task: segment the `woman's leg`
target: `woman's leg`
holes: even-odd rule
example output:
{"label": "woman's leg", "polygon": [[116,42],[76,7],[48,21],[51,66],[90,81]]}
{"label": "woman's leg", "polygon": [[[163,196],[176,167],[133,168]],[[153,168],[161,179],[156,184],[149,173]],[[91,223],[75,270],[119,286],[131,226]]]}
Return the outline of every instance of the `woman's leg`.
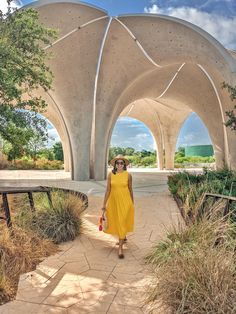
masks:
{"label": "woman's leg", "polygon": [[124,258],[123,249],[123,247],[124,239],[119,239],[119,243],[118,256],[120,258]]}
{"label": "woman's leg", "polygon": [[[125,244],[127,242],[127,238],[126,235],[123,241],[124,241]],[[119,245],[119,241],[115,243],[117,244],[115,245]]]}

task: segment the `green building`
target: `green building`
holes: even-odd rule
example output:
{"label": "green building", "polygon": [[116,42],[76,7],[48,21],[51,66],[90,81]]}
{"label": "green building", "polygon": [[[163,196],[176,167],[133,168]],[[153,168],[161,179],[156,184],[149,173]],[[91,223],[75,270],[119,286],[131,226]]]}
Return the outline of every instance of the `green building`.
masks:
{"label": "green building", "polygon": [[213,156],[214,154],[213,146],[211,145],[197,145],[193,146],[189,146],[185,147],[185,156],[203,156],[201,157]]}

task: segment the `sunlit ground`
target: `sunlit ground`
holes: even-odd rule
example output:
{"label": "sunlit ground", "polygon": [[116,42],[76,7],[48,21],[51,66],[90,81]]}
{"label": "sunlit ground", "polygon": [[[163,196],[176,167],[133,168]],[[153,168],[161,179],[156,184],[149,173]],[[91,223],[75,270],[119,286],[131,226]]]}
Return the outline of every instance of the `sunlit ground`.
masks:
{"label": "sunlit ground", "polygon": [[[71,176],[70,172],[66,172],[63,170],[0,170],[0,180],[16,180],[18,179],[23,180],[27,179],[28,180],[33,179],[31,180],[37,179],[62,180],[70,180]],[[157,168],[129,168],[128,171],[132,173],[163,173],[167,174],[169,173],[182,171],[184,170],[193,172],[201,172],[203,168],[191,168],[187,169],[187,168],[183,169],[179,168],[174,170],[160,170]],[[107,172],[111,171],[110,167]]]}

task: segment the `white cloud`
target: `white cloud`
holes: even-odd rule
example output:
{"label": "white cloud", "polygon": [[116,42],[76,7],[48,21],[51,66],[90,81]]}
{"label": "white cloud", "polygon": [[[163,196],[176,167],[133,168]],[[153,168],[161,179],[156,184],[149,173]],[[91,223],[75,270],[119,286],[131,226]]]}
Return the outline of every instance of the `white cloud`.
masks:
{"label": "white cloud", "polygon": [[60,138],[56,129],[54,128],[52,129],[48,129],[48,134],[49,138],[50,138],[56,141],[60,141]]}
{"label": "white cloud", "polygon": [[157,0],[150,0],[150,2],[149,0],[150,4],[154,4],[157,3]]}
{"label": "white cloud", "polygon": [[136,138],[140,139],[144,139],[150,136],[148,135],[150,134],[144,133],[140,133],[136,135]]}
{"label": "white cloud", "polygon": [[[4,13],[8,12],[7,11],[8,6],[7,4],[7,0],[0,0],[0,10]],[[12,7],[18,7],[22,6],[22,2],[19,0],[14,0],[16,1],[12,1],[11,6]]]}
{"label": "white cloud", "polygon": [[160,14],[165,14],[161,12],[163,11],[163,10],[159,8],[156,4],[154,4],[150,7],[145,7],[144,10],[145,13]]}
{"label": "white cloud", "polygon": [[154,4],[150,7],[145,7],[144,10],[145,13],[163,14],[179,18],[185,20],[194,24],[200,27],[209,33],[218,40],[225,46],[228,48],[236,49],[236,31],[235,33],[236,25],[236,17],[229,17],[221,16],[217,14],[212,14],[205,12],[199,10],[194,8],[188,7],[183,7],[175,8],[171,7],[163,9]]}

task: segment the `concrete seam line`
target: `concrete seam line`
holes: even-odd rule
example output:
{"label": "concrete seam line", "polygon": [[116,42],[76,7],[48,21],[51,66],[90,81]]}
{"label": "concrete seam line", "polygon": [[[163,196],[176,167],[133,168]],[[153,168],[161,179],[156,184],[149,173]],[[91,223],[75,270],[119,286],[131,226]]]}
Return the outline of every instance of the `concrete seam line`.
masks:
{"label": "concrete seam line", "polygon": [[163,95],[164,97],[164,95],[170,87],[175,79],[179,73],[181,69],[182,69],[185,64],[184,62],[178,69],[177,71],[169,83],[165,89],[162,93],[162,94],[157,97],[156,99],[158,99],[162,97]]}
{"label": "concrete seam line", "polygon": [[133,103],[130,108],[127,114],[125,115],[128,116],[129,115],[133,108],[135,104]]}
{"label": "concrete seam line", "polygon": [[117,18],[114,19],[121,24],[126,30],[134,40],[147,59],[155,66],[161,68],[162,66],[158,64],[151,58],[143,47],[138,40],[126,25],[123,23]]}
{"label": "concrete seam line", "polygon": [[51,47],[58,43],[59,42],[65,39],[80,29],[95,22],[103,19],[108,18],[107,14],[106,16],[103,16],[89,21],[77,27],[60,38],[55,41],[51,44],[46,46],[45,48],[44,46],[44,50],[46,50]]}
{"label": "concrete seam line", "polygon": [[201,70],[207,77],[213,88],[218,101],[221,113],[223,124],[224,143],[225,145],[225,153],[227,161],[228,166],[230,167],[229,152],[228,136],[227,135],[226,126],[224,125],[225,121],[224,114],[220,97],[214,82],[210,75],[207,71],[202,65],[198,64],[197,65]]}
{"label": "concrete seam line", "polygon": [[165,110],[165,112],[169,112],[169,109],[176,111],[179,111],[180,113],[181,109],[174,107],[174,108],[170,105],[161,101],[160,99],[153,99],[157,104],[162,106],[164,108],[161,110]]}
{"label": "concrete seam line", "polygon": [[97,89],[98,81],[101,64],[102,57],[106,39],[108,34],[111,23],[113,18],[111,17],[110,17],[103,37],[99,53],[95,78],[94,86],[93,105],[92,125],[91,135],[90,152],[90,167],[92,168],[93,164],[94,166],[94,162],[95,156],[94,155],[95,153],[93,145],[94,145],[93,141],[95,138],[95,132],[96,112],[96,107]]}
{"label": "concrete seam line", "polygon": [[108,16],[106,15],[101,17],[100,17],[89,21],[85,23],[78,27],[78,28],[82,28],[90,24],[103,19],[108,18]]}

